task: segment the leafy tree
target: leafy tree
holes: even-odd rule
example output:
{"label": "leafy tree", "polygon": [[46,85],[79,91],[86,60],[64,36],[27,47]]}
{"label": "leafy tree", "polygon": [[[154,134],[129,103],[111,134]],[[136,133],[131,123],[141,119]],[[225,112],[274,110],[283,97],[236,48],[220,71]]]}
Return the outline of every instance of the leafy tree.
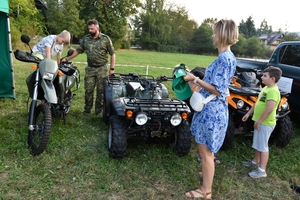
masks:
{"label": "leafy tree", "polygon": [[185,7],[181,7],[174,4],[165,5],[165,0],[146,0],[139,15],[134,17],[133,21],[135,29],[136,38],[136,42],[139,43],[142,48],[146,49],[173,52],[187,52],[189,43],[193,33],[197,26],[197,24],[194,20],[190,20],[186,11]]}
{"label": "leafy tree", "polygon": [[57,34],[61,32],[63,30],[68,30],[73,36],[77,37],[83,34],[84,32],[83,28],[81,27],[84,27],[84,20],[79,19],[79,4],[77,0],[46,0],[45,4],[47,5],[46,18],[46,23],[48,28],[48,32],[52,34]]}
{"label": "leafy tree", "polygon": [[[90,19],[97,19],[100,25],[101,32],[108,35],[111,39],[114,44],[115,48],[121,47],[122,42],[127,34],[128,32],[128,25],[129,27],[128,17],[137,13],[138,9],[142,5],[140,0],[128,0],[124,1],[116,0],[79,0],[80,10],[80,19],[84,19],[85,23]],[[85,24],[85,26],[81,27],[87,33],[88,31]]]}
{"label": "leafy tree", "polygon": [[254,22],[251,16],[249,16],[246,21],[245,23],[244,20],[241,21],[239,27],[239,33],[245,35],[243,36],[247,39],[250,38],[254,36],[256,36],[256,31]]}
{"label": "leafy tree", "polygon": [[269,59],[271,56],[273,52],[273,49],[270,48],[263,44],[261,44],[262,48],[262,54],[258,57],[265,59]]}
{"label": "leafy tree", "polygon": [[195,31],[192,39],[190,45],[190,50],[192,53],[201,54],[207,54],[205,55],[216,53],[216,47],[214,47],[212,37],[213,31],[210,25],[211,24],[203,23],[202,23],[200,27]]}
{"label": "leafy tree", "polygon": [[231,46],[231,51],[237,56],[239,56],[244,57],[245,53],[245,46],[247,42],[247,41],[243,34],[239,34],[239,38],[238,39],[239,41],[235,44]]}
{"label": "leafy tree", "polygon": [[272,26],[268,26],[268,24],[266,20],[264,19],[261,23],[260,27],[261,28],[257,29],[257,36],[259,36],[263,34],[271,34],[273,33]]}
{"label": "leafy tree", "polygon": [[300,41],[300,35],[299,37],[298,33],[286,33],[281,41],[283,42],[286,41]]}
{"label": "leafy tree", "polygon": [[196,21],[192,20],[189,19],[188,13],[185,8],[186,7],[180,7],[175,5],[171,5],[168,10],[167,13],[169,19],[170,19],[171,23],[170,23],[172,31],[170,37],[169,41],[169,45],[176,47],[177,52],[187,53],[189,48],[189,44],[194,32],[197,28],[198,26]]}
{"label": "leafy tree", "polygon": [[247,55],[247,56],[252,58],[255,57],[261,57],[262,53],[263,54],[262,50],[262,46],[258,37],[256,36],[254,36],[248,39],[247,40],[247,41],[245,45],[245,55]]}
{"label": "leafy tree", "polygon": [[40,12],[36,9],[34,2],[35,1],[29,0],[10,0],[9,5],[10,20],[11,38],[12,46],[14,49],[19,42],[20,42],[20,38],[21,34],[27,34],[32,37],[43,32],[44,26],[43,21],[43,17]]}
{"label": "leafy tree", "polygon": [[152,1],[154,0],[146,0],[142,7],[143,9],[138,17],[136,15],[135,23],[134,25],[136,29],[136,33],[139,33],[138,37],[139,39],[138,43],[142,48],[152,50],[159,50],[159,46],[166,45],[169,43],[172,28],[170,24],[171,21],[168,17],[167,11],[164,8],[164,0]]}
{"label": "leafy tree", "polygon": [[201,23],[204,24],[205,24],[212,29],[213,29],[214,24],[217,22],[217,18],[208,18],[204,19],[205,20]]}

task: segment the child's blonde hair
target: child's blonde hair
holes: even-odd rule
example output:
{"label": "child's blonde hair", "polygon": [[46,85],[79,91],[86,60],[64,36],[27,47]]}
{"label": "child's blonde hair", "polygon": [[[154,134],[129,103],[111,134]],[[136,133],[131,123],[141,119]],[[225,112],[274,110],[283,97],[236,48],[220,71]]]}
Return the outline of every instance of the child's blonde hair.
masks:
{"label": "child's blonde hair", "polygon": [[63,39],[65,44],[66,43],[70,43],[70,34],[67,30],[63,30],[65,31],[63,31],[59,34]]}
{"label": "child's blonde hair", "polygon": [[214,31],[219,33],[219,40],[221,44],[226,45],[231,45],[235,44],[238,40],[239,33],[238,28],[238,27],[234,21],[232,20],[220,19],[222,20],[220,20],[214,24]]}

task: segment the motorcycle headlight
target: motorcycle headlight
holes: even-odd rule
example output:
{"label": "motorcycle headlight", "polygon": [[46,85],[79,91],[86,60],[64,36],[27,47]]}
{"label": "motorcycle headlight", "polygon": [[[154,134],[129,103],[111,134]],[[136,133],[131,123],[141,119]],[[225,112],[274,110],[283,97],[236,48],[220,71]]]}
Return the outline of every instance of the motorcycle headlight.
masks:
{"label": "motorcycle headlight", "polygon": [[289,107],[288,102],[286,102],[282,104],[284,105],[281,106],[281,108],[283,111],[288,109],[288,105]]}
{"label": "motorcycle headlight", "polygon": [[244,101],[240,100],[237,102],[237,108],[239,109],[243,108],[244,104]]}
{"label": "motorcycle headlight", "polygon": [[171,116],[170,122],[173,126],[177,126],[181,123],[182,119],[179,113],[174,113],[176,114],[172,115],[172,118]]}
{"label": "motorcycle headlight", "polygon": [[141,113],[137,114],[137,115],[135,119],[136,124],[141,125],[147,124],[146,123],[148,119],[147,115],[144,113]]}
{"label": "motorcycle headlight", "polygon": [[54,78],[54,74],[53,73],[45,72],[42,78],[48,80],[52,81]]}

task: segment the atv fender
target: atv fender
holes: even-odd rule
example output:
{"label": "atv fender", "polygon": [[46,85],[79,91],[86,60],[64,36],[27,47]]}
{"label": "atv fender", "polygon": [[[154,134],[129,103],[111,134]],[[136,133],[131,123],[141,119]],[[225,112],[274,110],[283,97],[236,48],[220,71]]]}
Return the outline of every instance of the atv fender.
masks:
{"label": "atv fender", "polygon": [[122,98],[118,98],[116,99],[112,99],[111,102],[111,108],[110,112],[113,113],[115,113],[120,116],[125,116],[124,108],[122,102],[120,101],[124,99]]}
{"label": "atv fender", "polygon": [[104,89],[104,112],[106,113],[103,113],[105,117],[102,118],[107,120],[106,122],[108,123],[109,116],[110,110],[110,103],[112,102],[110,102],[112,98],[112,87],[109,85],[107,80],[105,80],[103,81]]}

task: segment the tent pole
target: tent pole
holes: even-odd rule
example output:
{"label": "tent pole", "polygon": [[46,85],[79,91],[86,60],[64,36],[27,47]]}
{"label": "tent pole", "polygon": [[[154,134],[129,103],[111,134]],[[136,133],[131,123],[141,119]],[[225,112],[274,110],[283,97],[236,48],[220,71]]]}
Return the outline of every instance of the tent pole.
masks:
{"label": "tent pole", "polygon": [[15,88],[14,73],[13,65],[12,52],[11,37],[10,25],[9,14],[7,14],[7,24],[8,32],[9,46],[10,62],[12,77],[12,85],[13,95],[13,99],[15,99]]}

